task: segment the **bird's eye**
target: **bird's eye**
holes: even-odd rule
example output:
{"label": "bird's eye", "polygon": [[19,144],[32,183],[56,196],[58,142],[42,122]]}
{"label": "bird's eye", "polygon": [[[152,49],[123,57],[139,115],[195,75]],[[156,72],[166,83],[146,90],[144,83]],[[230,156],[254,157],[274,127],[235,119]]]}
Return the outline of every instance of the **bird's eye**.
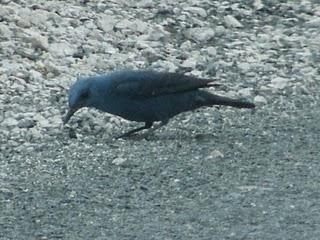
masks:
{"label": "bird's eye", "polygon": [[81,93],[80,98],[82,99],[84,99],[88,98],[90,93],[88,92],[90,91],[85,91]]}

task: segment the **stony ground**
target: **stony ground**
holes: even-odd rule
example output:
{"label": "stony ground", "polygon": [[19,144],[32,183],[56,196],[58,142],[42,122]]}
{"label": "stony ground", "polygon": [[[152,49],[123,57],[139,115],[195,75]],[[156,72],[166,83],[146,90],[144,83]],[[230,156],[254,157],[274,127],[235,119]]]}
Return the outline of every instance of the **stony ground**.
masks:
{"label": "stony ground", "polygon": [[[130,1],[126,0],[98,1],[69,1],[1,0],[0,8],[0,239],[274,239],[320,239],[320,156],[319,152],[320,130],[319,78],[320,50],[320,3],[308,1],[280,1],[276,0],[232,1],[185,0],[181,1]],[[137,136],[123,140],[111,140],[113,136],[139,125],[98,111],[85,109],[77,113],[67,127],[62,126],[61,118],[65,113],[67,105],[67,89],[79,75],[90,75],[125,68],[149,68],[158,70],[187,72],[199,76],[217,78],[225,87],[218,90],[221,94],[247,98],[258,104],[255,112],[225,108],[209,108],[177,116],[165,127],[147,137]]]}

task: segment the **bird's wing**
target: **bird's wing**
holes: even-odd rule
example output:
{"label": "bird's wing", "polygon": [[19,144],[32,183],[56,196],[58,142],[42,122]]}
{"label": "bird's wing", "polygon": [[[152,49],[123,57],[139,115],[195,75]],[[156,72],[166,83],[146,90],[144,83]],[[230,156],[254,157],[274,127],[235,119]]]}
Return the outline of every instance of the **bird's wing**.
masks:
{"label": "bird's wing", "polygon": [[173,73],[149,72],[144,72],[134,72],[127,76],[117,83],[115,90],[117,94],[123,94],[130,97],[135,98],[146,98],[182,92],[194,90],[200,88],[205,88],[220,85],[213,83],[213,79],[208,79],[198,78],[193,76],[189,76],[177,73]]}

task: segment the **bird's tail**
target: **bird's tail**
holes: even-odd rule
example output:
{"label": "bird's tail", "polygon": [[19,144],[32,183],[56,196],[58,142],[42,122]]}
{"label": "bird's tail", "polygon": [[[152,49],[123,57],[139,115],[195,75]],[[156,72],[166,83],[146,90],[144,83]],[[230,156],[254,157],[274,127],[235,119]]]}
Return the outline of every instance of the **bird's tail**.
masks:
{"label": "bird's tail", "polygon": [[252,103],[245,100],[239,99],[234,99],[222,96],[212,94],[211,93],[209,98],[207,98],[207,103],[209,106],[216,105],[222,105],[234,107],[239,108],[255,108],[255,105]]}

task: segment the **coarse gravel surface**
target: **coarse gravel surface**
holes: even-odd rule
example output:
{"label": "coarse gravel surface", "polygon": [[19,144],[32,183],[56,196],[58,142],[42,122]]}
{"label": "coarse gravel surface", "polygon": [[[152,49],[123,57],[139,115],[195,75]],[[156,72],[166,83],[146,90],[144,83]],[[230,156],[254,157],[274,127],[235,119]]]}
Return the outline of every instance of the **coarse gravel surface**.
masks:
{"label": "coarse gravel surface", "polygon": [[[87,1],[0,0],[0,239],[220,239],[249,239],[278,240],[319,239],[320,233],[320,124],[320,105],[319,101],[320,79],[320,3],[316,1],[241,0],[235,1],[196,0],[170,1],[133,0]],[[254,111],[220,107],[206,108],[181,114],[170,121],[168,125],[147,136],[138,134],[130,138],[114,140],[112,137],[140,125],[93,109],[84,109],[76,113],[67,126],[63,126],[61,120],[67,109],[67,90],[77,77],[103,73],[120,69],[151,69],[165,71],[177,71],[198,76],[216,78],[224,87],[210,90],[231,97],[243,97],[258,105]]]}

